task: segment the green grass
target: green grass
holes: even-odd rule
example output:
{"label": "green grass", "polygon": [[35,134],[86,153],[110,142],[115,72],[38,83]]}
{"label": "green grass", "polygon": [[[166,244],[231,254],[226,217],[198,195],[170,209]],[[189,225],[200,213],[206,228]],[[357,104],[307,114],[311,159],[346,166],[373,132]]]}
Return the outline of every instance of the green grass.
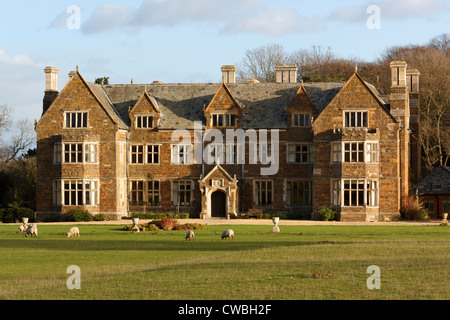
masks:
{"label": "green grass", "polygon": [[[27,238],[17,231],[17,225],[0,225],[0,299],[94,299],[209,300],[244,299],[248,300],[357,299],[450,299],[450,283],[448,270],[450,259],[450,228],[437,226],[280,226],[281,234],[271,233],[271,226],[232,226],[236,234],[235,240],[220,240],[220,234],[227,226],[210,226],[205,230],[196,230],[196,241],[184,241],[185,231],[167,231],[132,233],[124,231],[122,226],[110,225],[79,225],[81,238],[64,238],[69,226],[39,224],[39,238]],[[381,289],[368,290],[366,281],[369,276],[366,272],[369,265],[379,265],[381,272]],[[69,275],[66,271],[71,264],[81,268],[81,289],[69,290],[65,284]]]}

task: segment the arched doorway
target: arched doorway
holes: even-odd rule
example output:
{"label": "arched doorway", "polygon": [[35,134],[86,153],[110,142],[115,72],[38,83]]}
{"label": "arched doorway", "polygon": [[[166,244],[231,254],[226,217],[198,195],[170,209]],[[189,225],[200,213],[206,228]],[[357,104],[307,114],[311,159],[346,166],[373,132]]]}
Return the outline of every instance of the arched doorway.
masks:
{"label": "arched doorway", "polygon": [[211,194],[211,217],[225,217],[226,215],[226,195],[224,192],[220,191],[216,191]]}

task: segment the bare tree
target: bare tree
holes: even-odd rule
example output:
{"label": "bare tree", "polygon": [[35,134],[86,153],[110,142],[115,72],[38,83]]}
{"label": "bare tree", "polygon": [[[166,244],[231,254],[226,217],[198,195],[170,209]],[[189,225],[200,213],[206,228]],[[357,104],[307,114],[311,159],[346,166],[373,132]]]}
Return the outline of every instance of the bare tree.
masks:
{"label": "bare tree", "polygon": [[286,64],[288,56],[283,46],[278,44],[269,44],[247,51],[242,61],[237,64],[237,81],[244,82],[248,79],[256,79],[261,82],[274,82],[275,78],[275,66]]}
{"label": "bare tree", "polygon": [[[14,124],[12,117],[12,110],[5,105],[0,106],[0,162],[8,162],[15,159],[35,143],[35,137],[32,124],[27,120],[21,120]],[[8,137],[5,139],[5,134]]]}

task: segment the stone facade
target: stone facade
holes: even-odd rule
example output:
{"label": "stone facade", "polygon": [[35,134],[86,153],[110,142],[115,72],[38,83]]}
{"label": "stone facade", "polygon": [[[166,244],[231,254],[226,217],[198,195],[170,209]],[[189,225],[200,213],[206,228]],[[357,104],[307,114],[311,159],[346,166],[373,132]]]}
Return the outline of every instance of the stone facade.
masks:
{"label": "stone facade", "polygon": [[[78,70],[71,73],[70,80],[59,94],[56,90],[57,68],[45,68],[49,83],[44,100],[43,114],[36,126],[38,170],[37,197],[37,215],[59,217],[74,207],[84,208],[93,213],[105,213],[124,216],[142,212],[188,212],[195,217],[234,217],[255,207],[269,213],[292,213],[303,219],[315,218],[314,212],[323,205],[336,207],[342,221],[369,221],[398,218],[402,199],[408,192],[408,167],[419,168],[411,153],[410,127],[418,132],[418,122],[411,118],[410,104],[418,102],[418,72],[407,72],[405,62],[393,62],[391,66],[393,82],[390,95],[386,95],[362,79],[357,72],[345,83],[296,83],[296,66],[277,67],[276,83],[235,83],[235,66],[222,66],[222,84],[165,84],[157,81],[147,85],[132,84],[100,85],[85,81]],[[421,142],[414,140],[414,155]]]}

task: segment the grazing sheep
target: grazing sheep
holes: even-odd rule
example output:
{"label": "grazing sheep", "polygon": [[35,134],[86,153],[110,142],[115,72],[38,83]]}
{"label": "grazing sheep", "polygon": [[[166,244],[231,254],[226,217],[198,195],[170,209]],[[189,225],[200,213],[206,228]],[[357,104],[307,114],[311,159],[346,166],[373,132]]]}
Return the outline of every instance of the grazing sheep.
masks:
{"label": "grazing sheep", "polygon": [[26,225],[20,225],[19,228],[19,232],[25,232],[27,230],[28,226]]}
{"label": "grazing sheep", "polygon": [[195,235],[193,231],[191,230],[190,230],[186,232],[185,239],[187,240],[191,240],[191,239],[195,240]]}
{"label": "grazing sheep", "polygon": [[32,238],[33,234],[36,238],[38,236],[38,232],[37,225],[35,224],[30,224],[27,229],[25,235],[27,238],[29,234]]}
{"label": "grazing sheep", "polygon": [[67,238],[70,237],[80,236],[79,228],[77,227],[73,227],[67,232],[66,236]]}
{"label": "grazing sheep", "polygon": [[221,234],[221,238],[222,240],[227,238],[232,239],[234,239],[234,231],[230,229],[223,231],[222,236]]}

